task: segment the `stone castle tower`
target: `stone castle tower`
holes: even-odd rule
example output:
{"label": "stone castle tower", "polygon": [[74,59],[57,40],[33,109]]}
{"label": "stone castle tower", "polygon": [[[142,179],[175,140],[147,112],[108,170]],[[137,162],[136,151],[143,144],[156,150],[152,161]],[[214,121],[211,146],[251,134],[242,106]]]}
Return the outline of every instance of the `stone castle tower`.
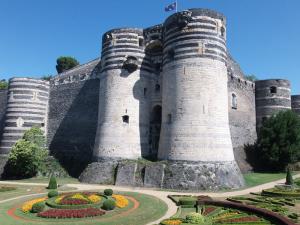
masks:
{"label": "stone castle tower", "polygon": [[[133,28],[123,28],[110,30],[103,35],[101,57],[57,75],[49,82],[31,78],[11,78],[8,90],[0,90],[0,167],[4,166],[9,152],[14,143],[23,135],[24,131],[35,125],[42,127],[46,134],[50,152],[61,162],[73,176],[80,176],[81,181],[96,183],[193,190],[206,189],[237,188],[244,185],[240,170],[247,171],[252,168],[247,164],[244,146],[256,142],[256,128],[260,126],[262,120],[281,110],[291,109],[300,115],[300,95],[291,96],[291,89],[289,81],[280,79],[263,80],[254,82],[247,80],[238,64],[229,53],[226,46],[226,18],[218,12],[204,9],[190,9],[172,15],[162,24],[143,29]],[[139,161],[140,158],[152,159],[153,163]]]}

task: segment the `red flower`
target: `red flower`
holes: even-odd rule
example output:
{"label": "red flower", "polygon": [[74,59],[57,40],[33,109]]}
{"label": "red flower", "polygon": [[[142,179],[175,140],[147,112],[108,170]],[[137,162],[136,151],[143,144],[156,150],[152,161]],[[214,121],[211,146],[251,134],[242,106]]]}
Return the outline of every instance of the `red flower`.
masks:
{"label": "red flower", "polygon": [[49,218],[82,218],[89,217],[100,216],[105,214],[105,211],[95,208],[86,208],[84,209],[52,209],[42,212],[38,213],[39,218],[40,217]]}

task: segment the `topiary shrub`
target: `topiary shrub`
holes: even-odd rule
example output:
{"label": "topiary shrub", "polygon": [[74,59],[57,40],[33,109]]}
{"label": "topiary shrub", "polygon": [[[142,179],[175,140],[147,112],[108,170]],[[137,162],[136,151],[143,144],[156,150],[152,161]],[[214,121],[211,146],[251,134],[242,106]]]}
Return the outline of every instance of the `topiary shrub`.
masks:
{"label": "topiary shrub", "polygon": [[116,205],[115,201],[111,199],[106,199],[108,200],[105,200],[102,206],[102,209],[107,210],[113,210],[114,209]]}
{"label": "topiary shrub", "polygon": [[187,214],[186,216],[185,223],[192,224],[201,224],[206,225],[206,224],[208,225],[209,223],[202,214],[194,212]]}
{"label": "topiary shrub", "polygon": [[197,201],[197,199],[192,197],[184,197],[179,199],[179,203],[180,205],[184,205],[195,206]]}
{"label": "topiary shrub", "polygon": [[289,167],[288,167],[286,176],[286,180],[285,184],[288,185],[293,185],[294,183],[291,171]]}
{"label": "topiary shrub", "polygon": [[50,198],[58,196],[58,191],[54,190],[52,190],[48,192],[48,197]]}
{"label": "topiary shrub", "polygon": [[106,196],[111,196],[113,194],[113,190],[111,189],[106,189],[105,188],[104,193]]}
{"label": "topiary shrub", "polygon": [[56,178],[52,175],[50,178],[49,183],[47,188],[50,189],[57,189],[57,183]]}
{"label": "topiary shrub", "polygon": [[43,202],[38,202],[34,204],[33,205],[31,211],[33,213],[37,213],[42,212],[45,208],[45,203]]}

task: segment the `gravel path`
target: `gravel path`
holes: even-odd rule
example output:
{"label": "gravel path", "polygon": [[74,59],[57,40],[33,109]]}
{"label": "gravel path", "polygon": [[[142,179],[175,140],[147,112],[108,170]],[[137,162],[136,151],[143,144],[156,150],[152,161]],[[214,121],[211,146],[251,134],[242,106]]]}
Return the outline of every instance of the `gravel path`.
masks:
{"label": "gravel path", "polygon": [[[176,192],[166,191],[151,189],[132,187],[121,187],[110,185],[83,184],[68,184],[65,186],[75,188],[79,190],[87,190],[102,189],[111,188],[117,191],[132,192],[136,192],[151,195],[156,197],[160,199],[165,202],[168,206],[168,210],[165,215],[158,220],[147,224],[148,225],[158,224],[161,220],[166,219],[170,217],[175,214],[177,210],[177,206],[166,196],[171,195],[182,195],[186,194],[191,195],[208,195],[215,198],[224,198],[229,197],[249,194],[251,192],[260,192],[264,189],[272,188],[276,185],[281,183],[281,184],[285,182],[285,179],[279,180],[264,184],[253,187],[240,190],[225,192]],[[0,184],[16,185],[43,186],[48,186],[44,183],[24,183],[20,182],[0,181]],[[40,194],[32,194],[30,195],[25,195],[12,198],[0,201],[2,203],[23,198],[28,197],[42,195]],[[292,176],[295,178],[300,178],[300,174],[296,174],[298,175]]]}

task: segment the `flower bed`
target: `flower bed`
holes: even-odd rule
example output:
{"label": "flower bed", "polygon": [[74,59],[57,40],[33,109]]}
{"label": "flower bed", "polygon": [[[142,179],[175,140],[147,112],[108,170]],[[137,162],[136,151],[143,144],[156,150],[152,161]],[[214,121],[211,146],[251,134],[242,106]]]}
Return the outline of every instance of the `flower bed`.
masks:
{"label": "flower bed", "polygon": [[122,195],[117,195],[113,194],[112,196],[116,201],[116,207],[121,208],[122,208],[126,207],[129,203],[127,199]]}
{"label": "flower bed", "polygon": [[80,218],[91,217],[100,216],[105,214],[105,211],[95,208],[86,208],[84,209],[49,209],[49,210],[36,214],[40,217],[47,218],[61,218],[59,219],[66,218]]}
{"label": "flower bed", "polygon": [[25,213],[27,213],[31,211],[33,205],[36,203],[42,202],[46,200],[48,198],[46,197],[42,198],[40,198],[25,202],[22,206],[22,211]]}

